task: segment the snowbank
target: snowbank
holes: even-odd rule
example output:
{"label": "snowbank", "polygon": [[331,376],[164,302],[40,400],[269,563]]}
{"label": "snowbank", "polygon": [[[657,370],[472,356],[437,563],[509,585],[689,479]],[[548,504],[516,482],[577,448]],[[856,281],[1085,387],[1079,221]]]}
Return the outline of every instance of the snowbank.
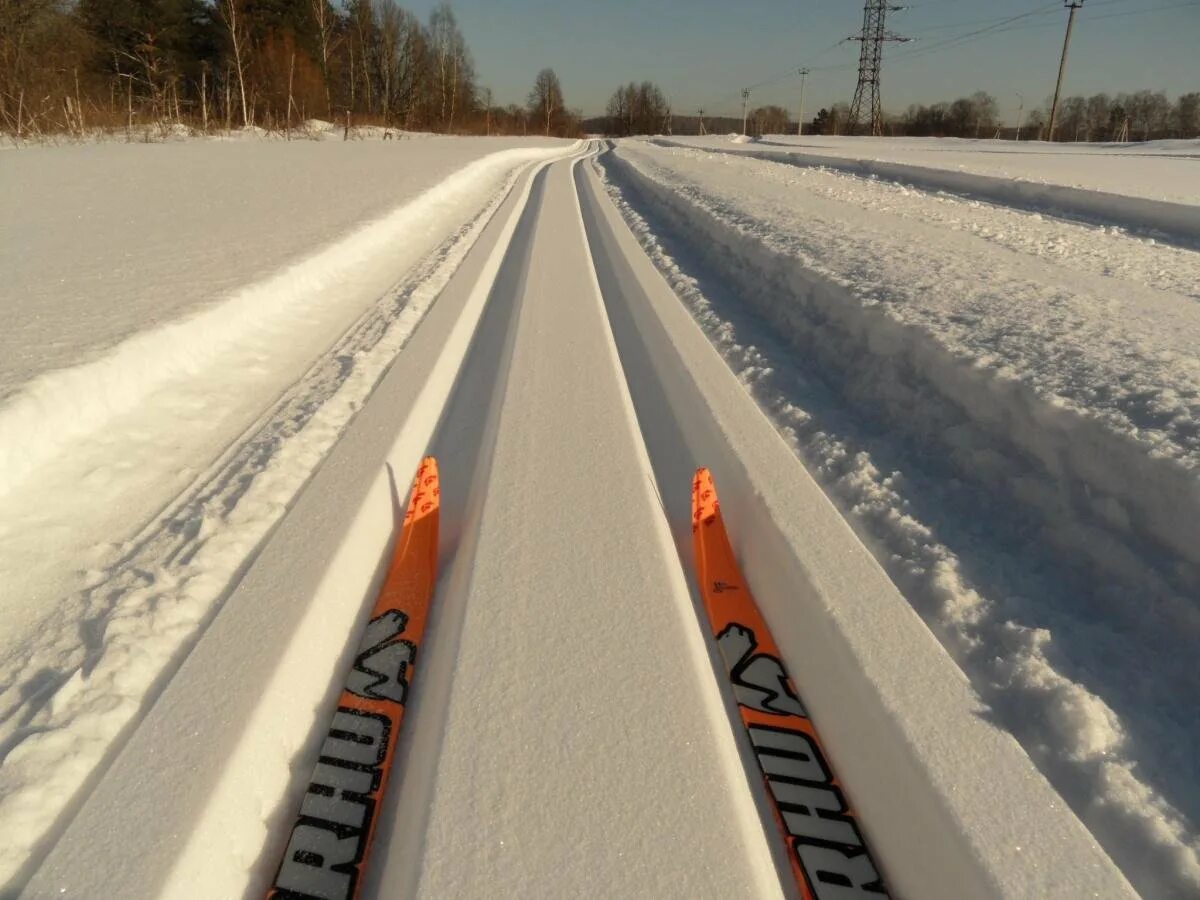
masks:
{"label": "snowbank", "polygon": [[[1033,768],[1013,739],[980,713],[980,700],[793,455],[746,395],[740,370],[735,377],[683,307],[603,200],[594,200],[588,230],[623,365],[655,471],[657,487],[685,564],[691,566],[690,475],[699,463],[713,467],[736,552],[849,795],[894,896],[931,898],[1133,896],[1130,888],[1092,838]],[[664,262],[639,218],[631,221],[660,265]],[[668,274],[678,287],[687,278],[677,270]],[[728,324],[720,332],[732,339]]]}
{"label": "snowbank", "polygon": [[[6,472],[10,494],[0,499],[10,531],[0,532],[0,564],[13,569],[38,558],[33,544],[56,541],[40,553],[86,582],[68,597],[44,592],[10,598],[0,668],[0,737],[5,753],[0,772],[0,881],[16,878],[49,840],[173,671],[294,498],[416,328],[524,166],[562,150],[528,147],[483,158],[408,204],[291,268],[232,295],[225,302],[125,342],[97,362],[43,376],[0,410]],[[61,547],[63,531],[90,548],[122,532],[130,537],[87,573],[77,574],[87,551]],[[10,427],[34,438],[24,451],[10,439]],[[131,510],[151,509],[145,528]]]}
{"label": "snowbank", "polygon": [[[1200,205],[1200,140],[1175,140],[1128,144],[1019,142],[983,139],[858,137],[806,135],[764,137],[763,146],[772,145],[779,151],[830,161],[854,160],[970,174],[1039,185],[1054,185],[1187,205]],[[671,139],[687,146],[714,148],[724,143],[709,137]]]}
{"label": "snowbank", "polygon": [[309,305],[324,302],[324,292],[394,245],[427,228],[429,220],[445,210],[476,202],[481,184],[489,184],[520,163],[546,155],[542,150],[507,150],[479,159],[392,213],[267,280],[241,290],[216,305],[165,326],[141,332],[93,362],[37,376],[0,405],[0,498],[73,440],[101,428],[116,417],[137,407],[145,397],[174,378],[194,376],[250,335],[270,328],[283,318],[304,318]]}
{"label": "snowbank", "polygon": [[[770,161],[803,166],[817,166],[864,177],[885,179],[924,189],[942,190],[1033,211],[1042,211],[1088,222],[1114,225],[1190,247],[1200,247],[1200,194],[1190,203],[1178,203],[1127,195],[1125,185],[1114,185],[1115,193],[1008,178],[997,178],[973,172],[868,159],[839,159],[834,156],[789,150],[756,148],[752,150],[724,151]],[[1184,161],[1191,169],[1176,174],[1200,181],[1200,165],[1189,159]],[[656,141],[664,146],[687,146],[673,139]]]}
{"label": "snowbank", "polygon": [[[1143,253],[1159,254],[1158,270],[1177,257],[1184,268],[1164,271],[1154,293],[1121,281],[1118,303],[1105,279],[1014,263],[1009,248],[993,257],[992,242],[1031,252],[1044,245],[1011,238],[1022,214],[980,210],[987,227],[973,228],[971,205],[816,171],[799,174],[764,163],[624,147],[606,161],[631,218],[677,290],[794,447],[814,468],[984,697],[1144,893],[1167,898],[1200,886],[1200,843],[1189,819],[1200,801],[1182,748],[1196,742],[1195,725],[1175,716],[1176,699],[1200,689],[1190,649],[1200,632],[1194,604],[1200,506],[1191,423],[1200,417],[1187,401],[1164,420],[1183,427],[1175,447],[1151,433],[1135,407],[1197,394],[1200,377],[1182,345],[1197,326],[1189,254],[1060,224],[1056,257],[1080,270],[1102,265],[1111,280]],[[1116,353],[1111,341],[1136,329],[1139,352]],[[1072,259],[1071,244],[1093,240],[1105,251]],[[1117,385],[1133,386],[1138,398],[1123,408]],[[1082,292],[1078,316],[1069,313],[1074,292]],[[1025,217],[1034,234],[1050,223]]]}

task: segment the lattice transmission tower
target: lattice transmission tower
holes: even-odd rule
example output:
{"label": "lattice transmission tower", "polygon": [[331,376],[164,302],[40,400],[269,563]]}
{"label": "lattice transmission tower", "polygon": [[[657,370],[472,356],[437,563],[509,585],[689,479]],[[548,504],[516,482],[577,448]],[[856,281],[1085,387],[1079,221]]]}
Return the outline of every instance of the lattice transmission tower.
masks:
{"label": "lattice transmission tower", "polygon": [[849,116],[848,134],[856,133],[865,111],[869,116],[869,134],[879,136],[882,132],[882,115],[880,86],[883,46],[885,42],[908,42],[908,38],[900,37],[886,30],[886,17],[888,12],[898,11],[906,7],[889,4],[886,0],[865,0],[863,26],[860,34],[850,36],[849,40],[861,42],[858,81]]}

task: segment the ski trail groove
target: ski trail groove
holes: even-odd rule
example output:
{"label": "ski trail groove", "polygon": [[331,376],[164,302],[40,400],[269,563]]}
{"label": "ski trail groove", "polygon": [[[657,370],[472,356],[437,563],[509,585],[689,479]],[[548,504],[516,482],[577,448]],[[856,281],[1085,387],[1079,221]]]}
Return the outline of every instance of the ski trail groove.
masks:
{"label": "ski trail groove", "polygon": [[[957,427],[909,421],[886,401],[913,373],[903,369],[880,388],[864,360],[889,356],[868,343],[872,331],[850,315],[858,301],[813,274],[795,271],[796,261],[760,248],[761,234],[733,227],[608,155],[604,158],[610,189],[639,241],[796,453],[804,458],[914,605],[969,675],[997,721],[1012,732],[1143,892],[1165,897],[1192,890],[1200,873],[1187,815],[1195,809],[1194,721],[1185,714],[1159,720],[1158,711],[1197,691],[1196,669],[1186,664],[1200,628],[1195,608],[1187,602],[1187,565],[1174,565],[1158,550],[1118,548],[1095,519],[1068,507],[1039,506],[1036,467],[1023,462],[1010,477],[1026,491],[1007,495],[1004,483],[957,467],[949,480],[944,470],[954,448],[930,455],[928,444],[975,427],[984,432],[995,415],[973,423],[951,399],[941,409],[936,382],[919,394],[925,407]],[[1083,517],[1056,549],[1028,522],[1031,515]],[[1149,686],[1138,675],[1147,654],[1181,661]],[[1007,447],[1009,439],[987,431],[972,438],[977,445]],[[698,229],[720,250],[700,252],[689,236]],[[965,409],[986,411],[986,394]],[[1103,543],[1088,547],[1087,536],[1099,534]],[[986,530],[979,521],[980,509],[988,510]]]}
{"label": "ski trail groove", "polygon": [[[27,858],[13,882],[25,879],[98,781],[137,723],[205,632],[318,465],[358,413],[364,401],[408,343],[463,260],[523,174],[516,169],[487,204],[442,241],[350,327],[196,482],[128,544],[123,555],[66,605],[84,625],[84,642],[54,626],[62,614],[58,613],[0,669],[6,703],[0,715],[0,811],[26,819],[28,846],[8,849]],[[68,745],[54,753],[56,731],[88,722],[87,749]],[[32,672],[36,691],[19,688]],[[151,685],[142,701],[139,683]],[[35,807],[24,796],[39,796]],[[35,764],[42,774],[26,771]]]}
{"label": "ski trail groove", "polygon": [[[529,246],[510,251],[528,255],[514,284],[517,321],[511,361],[499,392],[478,399],[500,409],[468,578],[458,583],[467,593],[427,814],[410,816],[428,788],[402,781],[395,831],[378,851],[386,862],[377,882],[379,895],[457,896],[487,893],[525,897],[548,885],[564,896],[584,896],[601,885],[612,895],[778,896],[779,886],[742,777],[717,748],[730,740],[728,723],[716,717],[707,686],[700,683],[685,633],[696,631],[679,562],[664,555],[657,506],[650,491],[616,361],[604,330],[602,307],[592,279],[568,161],[551,166]],[[481,830],[461,827],[464,813],[480,823]],[[732,827],[712,830],[714,818]],[[406,828],[424,830],[418,842]]]}
{"label": "ski trail groove", "polygon": [[[1035,183],[986,175],[925,167],[918,165],[777,150],[738,150],[726,148],[704,147],[703,152],[758,160],[796,167],[823,169],[873,181],[886,181],[928,192],[944,192],[1035,213],[1042,213],[1077,222],[1118,227],[1133,233],[1188,249],[1200,249],[1200,207],[1059,185]],[[664,139],[650,139],[650,143],[665,147],[695,150],[695,146]]]}
{"label": "ski trail groove", "polygon": [[[1009,735],[980,718],[980,702],[913,612],[807,475],[672,291],[643,254],[592,174],[579,180],[596,266],[642,429],[683,557],[689,555],[687,474],[699,461],[714,468],[736,551],[817,724],[895,895],[958,898],[965,896],[1132,896],[1131,888]],[[981,757],[990,760],[985,773],[974,762]]]}
{"label": "ski trail groove", "polygon": [[[426,451],[438,454],[443,481],[442,571],[367,885],[369,895],[780,896],[778,852],[762,789],[746,782],[747,741],[731,719],[731,697],[715,673],[691,584],[689,485],[698,463],[714,468],[739,556],[859,811],[896,897],[1132,895],[1128,884],[1007,733],[982,717],[979,698],[746,393],[712,346],[638,245],[588,164],[575,158],[550,163],[508,196],[401,355],[383,367],[375,389],[300,493],[268,490],[260,502],[287,507],[182,663],[28,885],[30,898],[96,893],[95,872],[107,870],[106,895],[186,897],[202,882],[211,896],[260,896],[275,868],[388,552],[400,486]],[[221,466],[183,509],[220,510],[240,475]],[[172,559],[211,554],[217,541],[201,523],[170,535]],[[103,864],[111,834],[128,846],[171,847],[115,873]],[[302,396],[288,396],[275,407],[281,435],[311,413]],[[275,441],[267,435],[230,456],[253,468]],[[337,351],[312,376],[321,387],[345,373]],[[378,329],[365,320],[354,333],[370,344]],[[269,462],[250,487],[261,491]]]}
{"label": "ski trail groove", "polygon": [[493,465],[493,452],[516,334],[519,289],[528,261],[532,233],[544,194],[547,170],[543,168],[533,179],[529,199],[504,254],[475,337],[427,451],[438,459],[441,476],[441,546],[439,556],[439,581],[428,626],[427,647],[419,689],[415,691],[397,753],[397,779],[378,826],[376,864],[367,871],[364,889],[368,896],[378,895],[382,871],[394,865],[392,884],[398,896],[413,896],[421,868],[413,862],[421,856],[447,723],[446,706],[453,685],[467,603],[479,540],[480,521]]}

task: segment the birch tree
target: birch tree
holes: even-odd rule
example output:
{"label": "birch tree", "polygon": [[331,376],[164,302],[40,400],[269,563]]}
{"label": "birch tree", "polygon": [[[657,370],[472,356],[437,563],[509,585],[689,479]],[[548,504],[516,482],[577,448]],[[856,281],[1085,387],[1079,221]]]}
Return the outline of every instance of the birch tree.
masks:
{"label": "birch tree", "polygon": [[563,94],[560,81],[552,68],[544,68],[538,74],[528,99],[528,103],[531,116],[540,123],[544,123],[544,132],[548,137],[557,118],[561,117],[564,107]]}
{"label": "birch tree", "polygon": [[249,40],[243,0],[218,0],[218,13],[226,28],[232,52],[234,67],[237,77],[244,127],[249,127],[252,123],[252,113],[247,101],[245,74]]}

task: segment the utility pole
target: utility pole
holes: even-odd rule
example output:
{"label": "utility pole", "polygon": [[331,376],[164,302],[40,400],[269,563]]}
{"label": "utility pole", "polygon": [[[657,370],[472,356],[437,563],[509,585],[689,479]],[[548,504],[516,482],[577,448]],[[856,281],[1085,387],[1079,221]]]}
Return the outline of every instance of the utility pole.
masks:
{"label": "utility pole", "polygon": [[807,68],[800,68],[799,72],[801,79],[800,101],[798,119],[798,128],[797,135],[802,137],[803,133],[804,99],[806,78],[811,71]]}
{"label": "utility pole", "polygon": [[1023,95],[1019,92],[1015,92],[1019,100],[1018,117],[1016,131],[1015,141],[1019,142],[1020,138],[1021,128],[1023,120],[1023,106],[1024,100]]}
{"label": "utility pole", "polygon": [[865,0],[862,32],[847,39],[861,42],[858,81],[849,116],[847,134],[854,134],[866,106],[869,119],[869,134],[876,136],[882,135],[881,87],[880,82],[883,45],[887,42],[907,42],[909,38],[903,38],[886,31],[886,13],[905,9],[901,6],[890,5],[886,0]]}
{"label": "utility pole", "polygon": [[1069,9],[1069,15],[1052,106],[1049,121],[1048,141],[1053,142],[1054,138],[1060,94],[1066,67],[1070,40],[1077,10],[1083,5],[1084,0],[1064,0],[1065,7]]}
{"label": "utility pole", "polygon": [[743,89],[741,93],[742,97],[743,119],[743,129],[742,134],[747,135],[747,105],[748,99],[751,93],[749,89]]}
{"label": "utility pole", "polygon": [[704,111],[703,107],[698,109],[699,125],[699,134],[702,136],[706,135],[706,133],[703,116],[704,116]]}

